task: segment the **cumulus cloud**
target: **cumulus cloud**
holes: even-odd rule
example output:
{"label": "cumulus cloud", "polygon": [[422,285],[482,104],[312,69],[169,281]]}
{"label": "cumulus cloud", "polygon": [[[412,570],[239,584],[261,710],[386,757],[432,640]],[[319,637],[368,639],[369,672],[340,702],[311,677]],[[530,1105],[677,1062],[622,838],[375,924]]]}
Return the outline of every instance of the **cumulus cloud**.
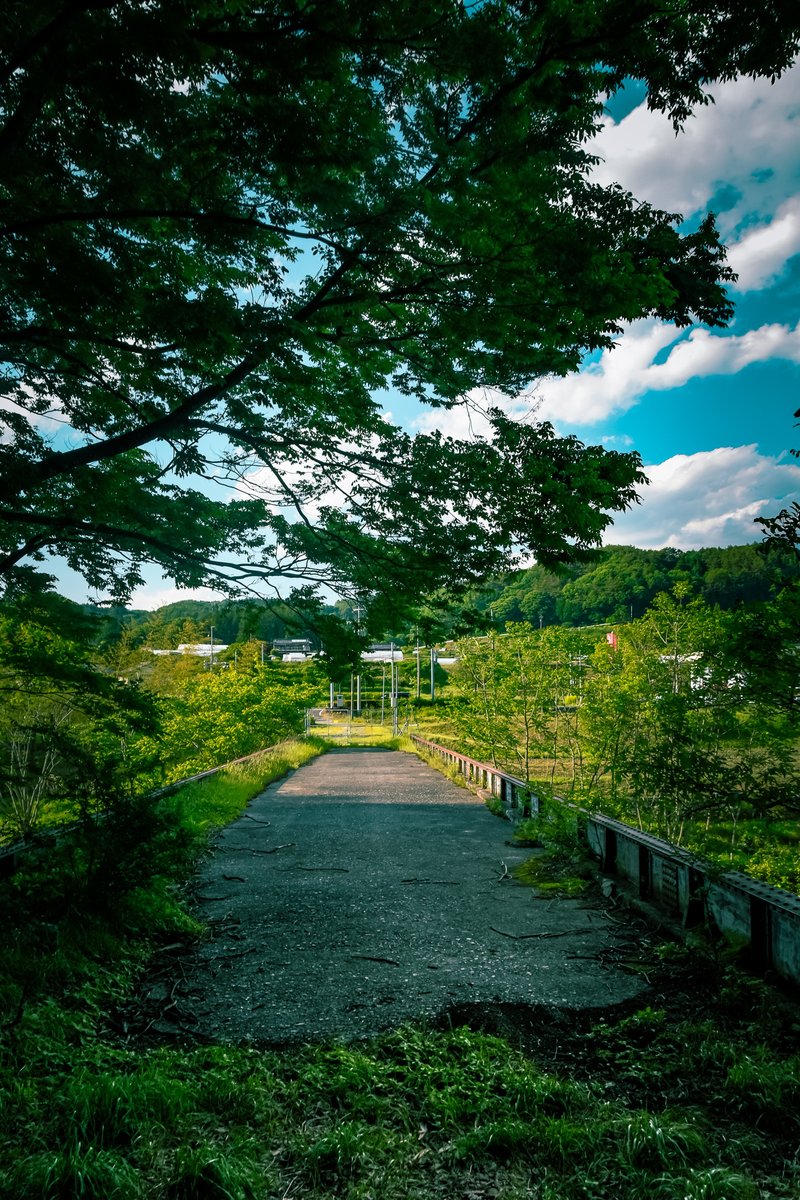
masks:
{"label": "cumulus cloud", "polygon": [[134,590],[129,606],[134,609],[152,611],[170,604],[189,600],[208,601],[218,603],[223,602],[226,598],[225,594],[206,588],[186,589],[168,585],[166,579],[162,575],[162,585],[144,585]]}
{"label": "cumulus cloud", "polygon": [[712,90],[714,103],[697,109],[677,138],[670,122],[663,114],[651,112],[642,104],[617,123],[609,120],[592,144],[592,150],[602,158],[595,175],[601,183],[617,182],[656,206],[688,216],[705,210],[716,195],[722,229],[729,233],[756,214],[769,215],[800,188],[800,63],[776,81],[740,79],[715,86]]}
{"label": "cumulus cloud", "polygon": [[745,233],[739,241],[729,247],[728,262],[739,277],[734,289],[744,292],[760,289],[775,281],[780,275],[787,261],[800,252],[800,194],[792,197],[780,206],[772,219]]}
{"label": "cumulus cloud", "polygon": [[651,484],[642,491],[642,503],[629,512],[619,515],[606,534],[607,543],[635,545],[644,548],[674,547],[684,549],[744,544],[763,538],[763,530],[753,523],[756,517],[773,515],[793,501],[800,500],[800,466],[783,459],[759,454],[755,444],[732,447],[723,447],[690,455],[678,455],[645,468]]}
{"label": "cumulus cloud", "polygon": [[[630,324],[615,349],[604,352],[598,362],[589,365],[576,375],[544,381],[541,388],[540,416],[565,424],[591,424],[628,409],[645,393],[679,387],[693,379],[717,375],[732,375],[754,363],[776,358],[800,363],[800,321],[794,328],[780,323],[767,324],[740,335],[719,335],[697,327],[687,335],[670,325],[648,320]],[[666,358],[659,357],[671,346]]]}
{"label": "cumulus cloud", "polygon": [[462,440],[487,439],[492,436],[492,429],[486,414],[489,408],[496,408],[512,419],[522,421],[536,419],[540,414],[541,404],[537,387],[515,397],[510,397],[496,390],[488,388],[476,389],[467,394],[460,403],[450,409],[438,409],[424,412],[411,422],[411,429],[424,433],[438,431],[445,435]]}

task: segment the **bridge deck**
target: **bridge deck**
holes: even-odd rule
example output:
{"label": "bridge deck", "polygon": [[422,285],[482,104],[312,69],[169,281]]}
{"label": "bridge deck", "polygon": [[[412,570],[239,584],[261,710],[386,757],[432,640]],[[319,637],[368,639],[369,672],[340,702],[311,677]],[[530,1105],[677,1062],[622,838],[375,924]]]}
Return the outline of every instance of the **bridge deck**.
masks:
{"label": "bridge deck", "polygon": [[202,917],[211,922],[215,934],[186,966],[186,976],[175,992],[178,1009],[197,1032],[216,1038],[274,1043],[366,1036],[410,1019],[434,1016],[457,1005],[501,1002],[577,1008],[607,1006],[629,999],[643,987],[638,980],[591,958],[619,938],[622,927],[582,901],[537,899],[532,890],[500,877],[531,852],[508,846],[509,825],[490,814],[481,802],[412,755],[382,750],[336,749],[272,785],[249,806],[246,814],[223,831],[197,882],[197,900]]}

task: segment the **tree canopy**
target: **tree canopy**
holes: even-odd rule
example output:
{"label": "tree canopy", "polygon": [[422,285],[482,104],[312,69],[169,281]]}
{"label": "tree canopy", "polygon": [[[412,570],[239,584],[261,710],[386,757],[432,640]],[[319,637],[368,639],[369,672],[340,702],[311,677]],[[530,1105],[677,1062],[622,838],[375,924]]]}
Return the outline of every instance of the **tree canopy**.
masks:
{"label": "tree canopy", "polygon": [[437,433],[410,436],[387,421],[377,399],[386,388],[447,409],[477,387],[516,393],[538,377],[574,370],[584,352],[612,345],[621,320],[647,316],[720,325],[729,318],[728,270],[711,216],[693,230],[619,188],[595,183],[587,144],[608,97],[631,75],[646,82],[650,105],[668,112],[678,128],[715,79],[781,73],[797,52],[800,18],[794,2],[732,0],[488,0],[481,4],[408,0],[155,0],[145,5],[100,0],[8,1],[0,18],[0,346],[3,392],[0,450],[0,577],[23,586],[36,562],[59,554],[96,589],[124,600],[151,560],[183,586],[225,582],[234,590],[281,577],[304,587],[323,579],[366,595],[393,595],[496,572],[519,549],[552,564],[596,544],[612,512],[631,503],[643,478],[639,459],[558,437],[547,423],[514,423],[491,410],[492,438],[461,442]]}

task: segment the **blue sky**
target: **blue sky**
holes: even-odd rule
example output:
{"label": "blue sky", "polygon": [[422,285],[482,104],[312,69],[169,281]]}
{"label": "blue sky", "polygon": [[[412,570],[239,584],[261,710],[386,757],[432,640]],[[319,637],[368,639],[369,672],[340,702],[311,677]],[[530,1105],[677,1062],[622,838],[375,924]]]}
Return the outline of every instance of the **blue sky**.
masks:
{"label": "blue sky", "polygon": [[[651,481],[635,509],[618,517],[605,540],[653,548],[668,545],[686,549],[761,540],[754,517],[773,514],[800,495],[800,462],[788,454],[800,441],[793,414],[800,405],[800,64],[772,85],[767,81],[739,80],[713,88],[714,103],[698,110],[677,139],[668,118],[648,111],[635,90],[615,109],[592,147],[602,160],[596,174],[601,182],[619,182],[638,197],[666,210],[682,213],[690,226],[712,208],[740,281],[730,289],[737,310],[728,330],[678,329],[650,320],[628,326],[614,351],[587,360],[580,373],[563,380],[541,380],[526,397],[473,397],[478,405],[490,400],[521,416],[533,405],[563,433],[573,433],[586,442],[639,451]],[[420,428],[442,427],[463,435],[480,426],[474,414],[455,411],[443,421],[439,413],[417,421]]]}

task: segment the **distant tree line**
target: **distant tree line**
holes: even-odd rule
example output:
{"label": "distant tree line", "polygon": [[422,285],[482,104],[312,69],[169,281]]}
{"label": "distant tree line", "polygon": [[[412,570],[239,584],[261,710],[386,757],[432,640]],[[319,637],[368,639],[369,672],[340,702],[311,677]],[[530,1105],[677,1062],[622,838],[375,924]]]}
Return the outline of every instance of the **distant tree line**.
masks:
{"label": "distant tree line", "polygon": [[659,593],[672,591],[676,584],[687,584],[692,595],[724,610],[773,599],[790,580],[800,577],[800,561],[787,549],[751,544],[739,546],[684,551],[673,548],[650,550],[627,546],[608,546],[599,552],[594,563],[572,566],[557,574],[538,565],[509,575],[485,590],[476,600],[476,606],[495,627],[510,621],[526,621],[535,626],[561,625],[580,626],[609,622],[618,623],[641,617]]}
{"label": "distant tree line", "polygon": [[[800,560],[787,548],[757,544],[685,551],[669,547],[653,551],[629,546],[607,546],[590,562],[573,564],[556,573],[538,565],[494,579],[466,597],[455,599],[444,590],[418,607],[414,615],[380,631],[380,635],[408,645],[418,639],[424,645],[491,627],[501,629],[506,623],[524,621],[535,627],[557,625],[577,627],[608,622],[620,623],[641,617],[659,593],[672,591],[676,584],[687,585],[691,595],[725,611],[774,599],[788,582],[800,578]],[[84,606],[84,611],[98,619],[99,640],[110,647],[124,637],[131,645],[173,649],[182,643],[208,641],[213,627],[215,641],[231,645],[254,641],[270,643],[283,637],[309,637],[318,644],[325,631],[325,618],[336,617],[353,631],[366,628],[370,613],[343,599],[305,616],[298,608],[278,601],[248,600],[201,601],[184,599],[152,611]]]}

